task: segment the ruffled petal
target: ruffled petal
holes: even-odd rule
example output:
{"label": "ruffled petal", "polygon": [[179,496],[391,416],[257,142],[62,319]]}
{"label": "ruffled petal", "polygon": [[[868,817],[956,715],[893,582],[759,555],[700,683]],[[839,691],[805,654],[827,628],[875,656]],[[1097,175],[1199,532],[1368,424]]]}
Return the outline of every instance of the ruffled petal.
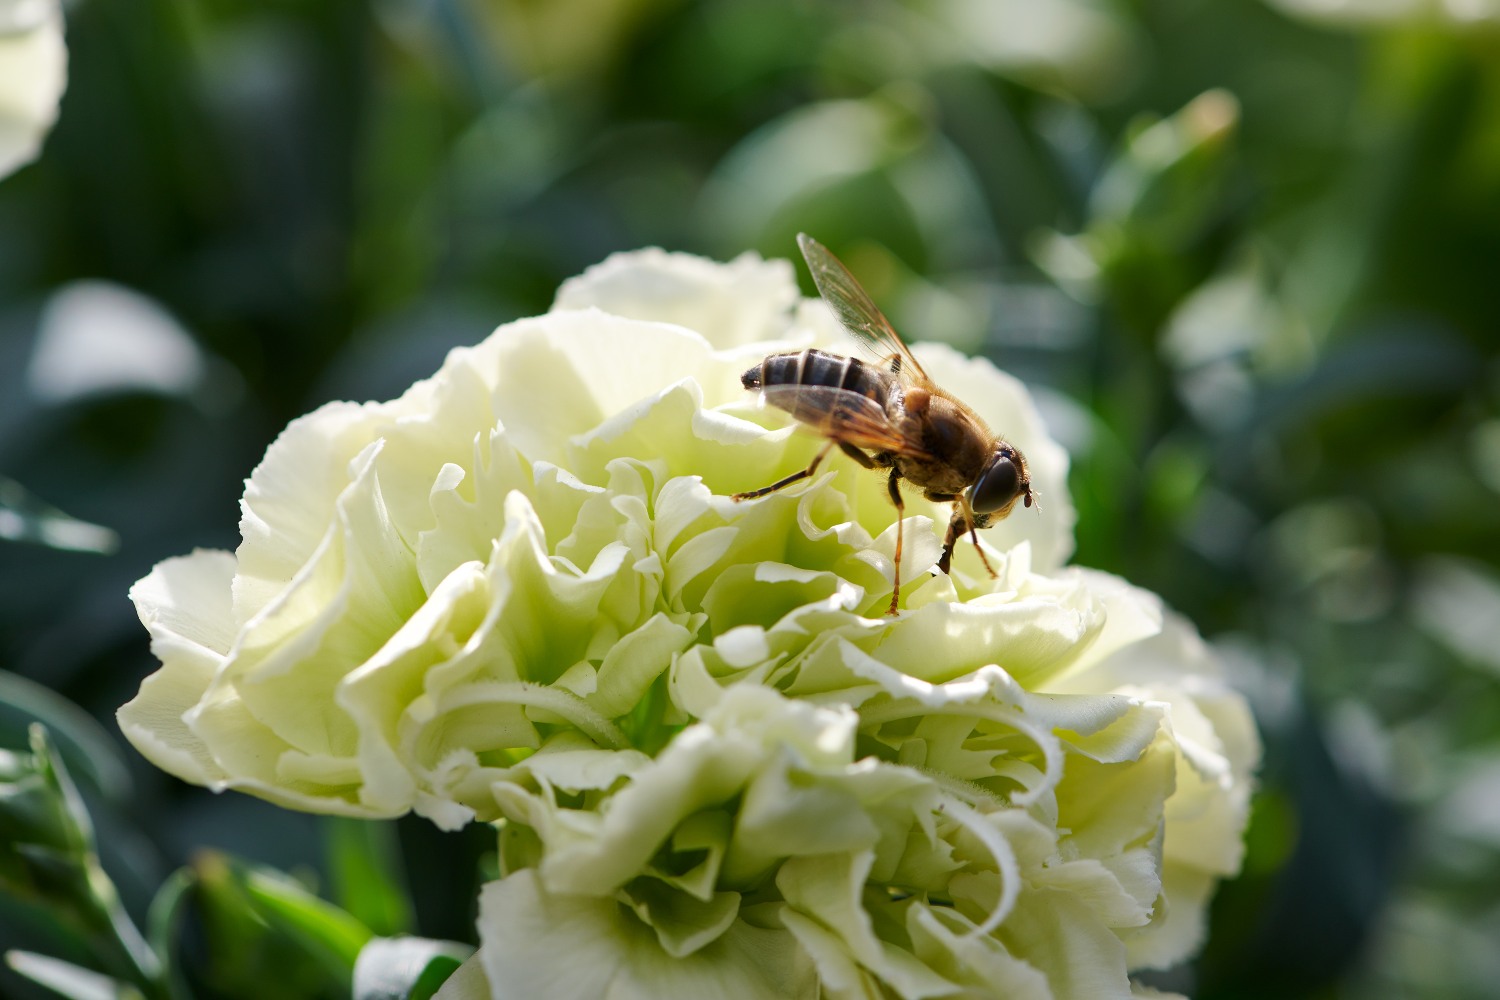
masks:
{"label": "ruffled petal", "polygon": [[712,942],[682,957],[671,955],[661,945],[655,932],[610,895],[568,895],[547,891],[535,871],[522,870],[485,886],[480,895],[479,931],[482,963],[494,1000],[541,996],[554,1000],[658,1000],[662,997],[714,997],[726,1000],[815,1000],[819,988],[809,963],[785,929],[739,918]]}

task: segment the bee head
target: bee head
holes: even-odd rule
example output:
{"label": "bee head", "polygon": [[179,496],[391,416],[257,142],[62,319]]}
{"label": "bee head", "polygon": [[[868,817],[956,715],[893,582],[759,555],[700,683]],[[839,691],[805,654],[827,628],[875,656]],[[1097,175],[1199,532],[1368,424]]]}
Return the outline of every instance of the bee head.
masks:
{"label": "bee head", "polygon": [[1018,500],[1023,500],[1025,507],[1031,507],[1033,502],[1031,487],[1025,461],[1020,452],[1002,441],[980,473],[970,492],[970,506],[975,514],[985,516],[986,522],[1003,518],[1008,515]]}

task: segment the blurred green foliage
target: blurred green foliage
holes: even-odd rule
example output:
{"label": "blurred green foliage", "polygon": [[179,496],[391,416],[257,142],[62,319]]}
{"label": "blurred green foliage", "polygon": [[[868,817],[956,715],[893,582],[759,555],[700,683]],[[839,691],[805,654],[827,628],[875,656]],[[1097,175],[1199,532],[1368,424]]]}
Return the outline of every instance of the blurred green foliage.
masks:
{"label": "blurred green foliage", "polygon": [[368,1000],[417,1000],[430,996],[474,949],[464,944],[405,936],[380,938],[356,913],[361,909],[387,919],[393,907],[368,904],[379,897],[406,899],[395,879],[398,868],[383,837],[393,829],[389,824],[331,824],[333,867],[360,877],[351,898],[364,905],[353,912],[319,898],[293,876],[205,849],[163,882],[149,905],[146,935],[133,923],[99,857],[97,837],[88,808],[42,723],[28,727],[29,752],[0,751],[0,891],[0,918],[24,928],[22,943],[38,943],[41,952],[16,947],[8,935],[3,959],[15,974],[69,1000],[179,1000],[268,996]]}
{"label": "blurred green foliage", "polygon": [[68,960],[7,951],[6,960],[21,968],[29,963],[43,972],[32,976],[40,982],[63,983],[73,980],[119,988],[122,996],[164,997],[163,967],[125,911],[114,885],[101,866],[92,821],[66,768],[47,739],[45,727],[34,723],[28,730],[29,752],[0,751],[0,839],[7,847],[0,861],[0,886],[8,912],[32,918],[38,925],[56,925],[59,936],[78,949]]}
{"label": "blurred green foliage", "polygon": [[[1279,0],[334,0],[322,4],[79,0],[69,10],[71,84],[42,160],[0,183],[0,471],[24,500],[0,508],[0,665],[109,719],[153,664],[123,593],[156,560],[199,545],[233,547],[240,482],[285,421],[331,398],[387,398],[502,321],[545,309],[558,282],[613,251],[652,244],[726,257],[746,249],[791,257],[795,231],[809,230],[847,261],[902,331],[984,353],[1030,382],[1073,456],[1079,559],[1157,590],[1226,647],[1255,702],[1269,747],[1244,876],[1220,893],[1204,958],[1159,980],[1205,1000],[1259,997],[1485,997],[1500,975],[1500,516],[1500,27],[1490,6]],[[212,801],[149,770],[119,744],[136,790],[83,787],[100,812],[102,862],[137,915],[169,873],[204,845],[315,876],[365,927],[471,940],[476,856],[494,842],[403,822],[394,831],[408,870],[387,889],[356,890],[388,846],[235,796]],[[72,337],[98,303],[133,319],[131,344],[154,364],[108,368]],[[118,771],[87,724],[49,717],[80,775]],[[212,938],[214,895],[252,892],[254,881],[199,870],[203,935]],[[30,542],[58,525],[119,544],[48,548]],[[0,713],[0,746],[26,747],[24,712]]]}

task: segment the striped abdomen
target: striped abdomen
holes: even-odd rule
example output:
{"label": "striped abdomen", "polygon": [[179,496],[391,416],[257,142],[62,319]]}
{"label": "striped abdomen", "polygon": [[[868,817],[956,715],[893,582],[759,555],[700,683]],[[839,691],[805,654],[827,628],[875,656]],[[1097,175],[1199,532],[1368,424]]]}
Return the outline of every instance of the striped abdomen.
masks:
{"label": "striped abdomen", "polygon": [[816,349],[808,349],[800,352],[771,355],[742,375],[744,388],[764,390],[768,402],[790,413],[800,421],[822,428],[831,416],[827,392],[797,392],[798,387],[840,390],[869,398],[886,411],[889,393],[897,381],[893,374],[855,358],[832,354]]}

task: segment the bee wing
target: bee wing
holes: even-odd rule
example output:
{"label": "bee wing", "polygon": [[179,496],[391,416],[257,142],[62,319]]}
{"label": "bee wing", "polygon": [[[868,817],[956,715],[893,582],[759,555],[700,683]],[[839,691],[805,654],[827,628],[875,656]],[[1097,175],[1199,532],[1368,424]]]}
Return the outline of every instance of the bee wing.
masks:
{"label": "bee wing", "polygon": [[852,335],[881,358],[894,354],[901,359],[903,372],[929,381],[924,370],[889,322],[845,265],[827,248],[805,233],[798,233],[797,241],[821,296],[834,311],[842,326]]}
{"label": "bee wing", "polygon": [[799,420],[834,440],[876,452],[889,452],[912,458],[929,457],[925,449],[902,434],[878,402],[857,392],[834,387],[783,384],[762,387],[760,391],[768,403],[786,411]]}

